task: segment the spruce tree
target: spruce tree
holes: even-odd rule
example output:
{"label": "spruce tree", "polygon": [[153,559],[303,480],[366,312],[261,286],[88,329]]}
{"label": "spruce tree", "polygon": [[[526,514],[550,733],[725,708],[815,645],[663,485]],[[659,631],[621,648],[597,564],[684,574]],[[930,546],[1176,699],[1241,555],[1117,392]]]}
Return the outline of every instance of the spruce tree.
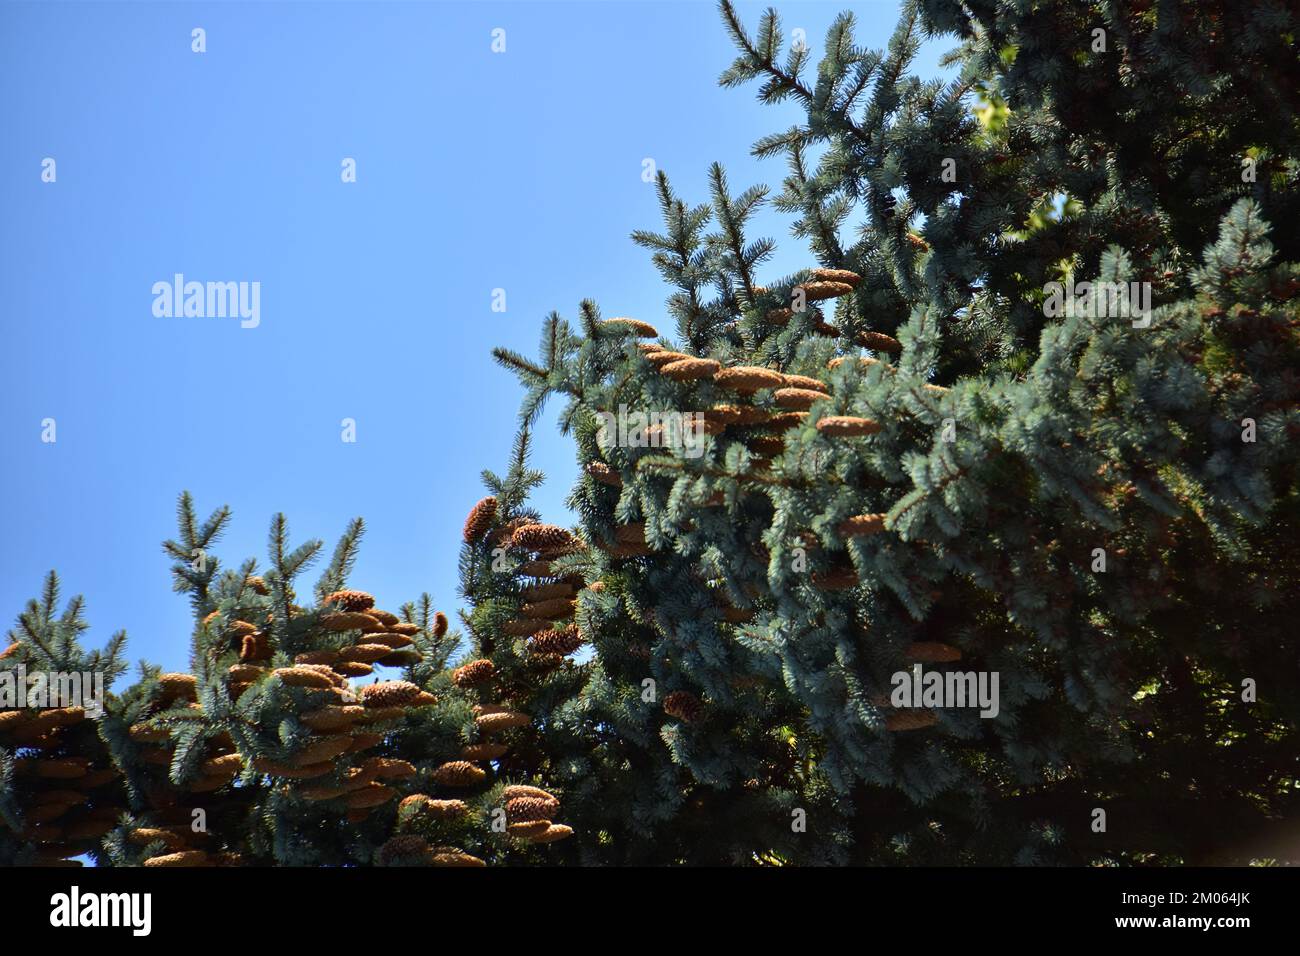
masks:
{"label": "spruce tree", "polygon": [[[798,101],[807,121],[756,143],[757,155],[786,157],[789,172],[777,199],[817,262],[791,277],[760,277],[773,245],[747,232],[765,189],[733,193],[720,166],[711,169],[711,202],[691,207],[659,176],[664,232],[635,234],[671,285],[672,338],[639,320],[607,319],[584,301],[577,328],[551,316],[539,361],[498,350],[526,387],[525,418],[557,394],[586,475],[573,495],[585,536],[619,585],[593,602],[592,641],[608,664],[604,643],[630,620],[646,623],[645,661],[622,673],[624,694],[649,676],[669,691],[658,724],[663,747],[697,786],[735,796],[754,780],[768,804],[751,807],[750,833],[777,826],[786,806],[809,814],[791,857],[876,862],[1239,862],[1269,855],[1270,835],[1296,808],[1295,566],[1282,543],[1296,537],[1297,273],[1294,15],[1277,5],[1097,3],[1038,6],[910,2],[886,52],[856,47],[851,14],[836,19],[815,73],[803,48],[784,49],[778,16],[769,10],[752,36],[728,2],[720,10],[739,50],[722,83],[762,82],[761,99]],[[890,686],[916,665],[1000,675],[997,716],[948,707],[899,710]],[[923,82],[907,71],[924,35],[955,35],[956,80]],[[703,448],[663,440],[650,422],[658,412],[703,414]],[[646,415],[616,441],[599,440],[614,415]]]}

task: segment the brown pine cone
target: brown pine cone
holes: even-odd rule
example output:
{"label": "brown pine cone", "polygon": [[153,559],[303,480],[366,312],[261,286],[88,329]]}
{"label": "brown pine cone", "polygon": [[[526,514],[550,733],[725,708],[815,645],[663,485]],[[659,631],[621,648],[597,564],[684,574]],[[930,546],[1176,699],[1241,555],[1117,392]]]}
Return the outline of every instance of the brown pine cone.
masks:
{"label": "brown pine cone", "polygon": [[571,598],[555,598],[543,601],[525,604],[521,609],[520,613],[527,619],[539,619],[552,620],[571,616],[575,610],[575,601]]}
{"label": "brown pine cone", "polygon": [[523,526],[515,530],[511,538],[511,547],[519,550],[538,551],[559,548],[572,543],[573,537],[569,531],[558,526],[546,524],[534,524]]}
{"label": "brown pine cone", "polygon": [[843,283],[856,288],[861,280],[861,276],[849,270],[828,268],[814,268],[810,273],[813,280],[821,282],[830,282]]}
{"label": "brown pine cone", "polygon": [[356,661],[341,661],[331,666],[333,671],[337,674],[347,678],[364,677],[373,673],[373,666],[369,664]]}
{"label": "brown pine cone", "polygon": [[616,317],[601,321],[601,327],[613,330],[625,330],[633,333],[639,337],[646,338],[658,338],[658,332],[654,327],[643,321],[624,317]]}
{"label": "brown pine cone", "polygon": [[485,867],[486,863],[481,859],[454,847],[434,847],[432,850],[431,865],[441,867]]}
{"label": "brown pine cone", "polygon": [[521,597],[524,601],[531,602],[542,601],[560,598],[568,598],[573,596],[576,590],[574,585],[567,581],[561,581],[545,584],[538,584],[527,587],[521,593]]}
{"label": "brown pine cone", "polygon": [[507,819],[511,822],[529,822],[541,820],[550,820],[559,810],[560,806],[559,801],[553,798],[541,798],[534,796],[522,796],[506,801],[505,808]]}
{"label": "brown pine cone", "polygon": [[343,611],[354,612],[361,612],[366,611],[374,606],[375,600],[373,596],[363,591],[346,589],[333,592],[325,597],[321,604],[338,604]]}
{"label": "brown pine cone", "polygon": [[838,533],[844,537],[864,536],[878,533],[885,530],[884,522],[886,515],[882,514],[865,514],[853,516],[841,522],[837,527]]}
{"label": "brown pine cone", "polygon": [[622,487],[622,478],[618,471],[601,461],[592,461],[587,463],[584,470],[596,481],[613,487]]}
{"label": "brown pine cone", "polygon": [[360,695],[364,705],[368,708],[398,707],[410,704],[418,697],[421,691],[419,687],[407,681],[389,681],[368,685],[360,689]]}
{"label": "brown pine cone", "polygon": [[468,787],[476,785],[485,779],[488,774],[480,767],[467,761],[450,761],[440,765],[432,771],[431,778],[434,782],[443,786],[454,787]]}
{"label": "brown pine cone", "polygon": [[181,673],[167,673],[159,675],[158,680],[162,693],[163,698],[169,701],[181,700],[193,702],[197,700],[197,679],[194,675]]}
{"label": "brown pine cone", "polygon": [[475,718],[476,723],[481,731],[485,733],[492,733],[514,728],[528,726],[531,722],[531,718],[527,715],[513,710],[503,710],[501,711],[481,714]]}
{"label": "brown pine cone", "polygon": [[497,498],[489,496],[482,499],[471,509],[463,528],[463,538],[466,543],[474,543],[484,535],[495,519],[497,510]]}
{"label": "brown pine cone", "polygon": [[803,290],[805,301],[814,302],[835,298],[848,294],[853,291],[853,286],[846,282],[828,281],[811,281],[803,283],[795,288]]}
{"label": "brown pine cone", "polygon": [[547,830],[540,834],[532,837],[530,842],[538,844],[543,844],[555,842],[572,836],[573,832],[572,828],[562,824],[552,824]]}
{"label": "brown pine cone", "polygon": [[774,399],[777,405],[783,408],[803,410],[809,409],[818,401],[824,400],[828,397],[825,393],[817,390],[802,388],[784,387],[777,389],[774,393]]}
{"label": "brown pine cone", "polygon": [[744,394],[750,394],[762,389],[773,389],[782,387],[784,380],[782,373],[762,366],[736,366],[717,371],[713,377],[715,383],[724,388]]}
{"label": "brown pine cone", "polygon": [[453,671],[453,681],[460,687],[465,688],[474,686],[491,680],[495,675],[495,665],[489,659],[477,659],[466,664]]}
{"label": "brown pine cone", "polygon": [[816,424],[818,431],[829,436],[842,437],[851,437],[875,434],[881,430],[881,425],[871,420],[859,417],[847,416],[823,416]]}
{"label": "brown pine cone", "polygon": [[892,353],[898,353],[902,351],[902,345],[898,340],[886,334],[873,331],[866,331],[859,334],[857,340],[859,344],[874,351],[882,351]]}
{"label": "brown pine cone", "polygon": [[551,824],[549,820],[537,820],[533,821],[512,823],[507,823],[507,831],[510,835],[518,838],[527,839],[543,834],[550,828]]}
{"label": "brown pine cone", "polygon": [[375,862],[380,866],[421,865],[432,861],[432,852],[426,840],[418,835],[400,834],[392,837],[383,844],[376,853]]}
{"label": "brown pine cone", "polygon": [[887,716],[885,724],[886,730],[891,732],[921,729],[934,725],[938,722],[938,717],[933,711],[916,709],[917,710],[901,710]]}
{"label": "brown pine cone", "polygon": [[671,692],[665,696],[663,703],[663,711],[670,716],[688,723],[694,722],[702,712],[703,705],[699,698],[687,691],[678,690]]}
{"label": "brown pine cone", "polygon": [[208,864],[208,854],[201,850],[190,850],[157,856],[144,860],[143,865],[147,867],[185,867],[204,866]]}
{"label": "brown pine cone", "polygon": [[463,747],[459,755],[461,759],[477,762],[497,760],[508,752],[508,748],[505,744],[483,743],[477,743]]}
{"label": "brown pine cone", "polygon": [[659,367],[660,374],[675,381],[684,382],[707,378],[711,378],[721,367],[717,360],[691,357],[667,363]]}
{"label": "brown pine cone", "polygon": [[449,625],[446,615],[443,612],[439,611],[435,613],[432,634],[434,638],[439,639],[443,637],[447,632]]}
{"label": "brown pine cone", "polygon": [[561,630],[549,629],[535,635],[529,641],[530,650],[535,653],[565,655],[573,653],[584,643],[576,627],[572,626]]}
{"label": "brown pine cone", "polygon": [[341,611],[321,615],[317,622],[326,630],[338,632],[353,630],[359,630],[363,632],[382,631],[386,628],[375,618],[363,612],[355,612]]}

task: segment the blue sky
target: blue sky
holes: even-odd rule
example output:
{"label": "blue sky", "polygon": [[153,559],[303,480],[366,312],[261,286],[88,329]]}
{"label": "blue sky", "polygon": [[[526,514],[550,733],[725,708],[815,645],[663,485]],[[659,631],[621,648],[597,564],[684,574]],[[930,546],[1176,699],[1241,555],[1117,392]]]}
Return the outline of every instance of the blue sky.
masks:
{"label": "blue sky", "polygon": [[[172,592],[161,540],[174,534],[175,495],[189,488],[203,513],[228,503],[235,517],[216,553],[226,565],[264,553],[271,514],[286,511],[296,540],[323,537],[329,550],[351,516],[366,518],[368,534],[351,581],[391,609],[427,590],[442,609],[455,610],[459,527],[481,494],[480,469],[506,466],[520,391],[490,359],[494,344],[534,352],[542,318],[553,308],[572,319],[581,298],[595,298],[606,316],[631,315],[670,330],[661,305],[668,291],[629,232],[659,225],[653,186],[641,181],[642,159],[652,158],[691,202],[705,201],[708,163],[723,161],[735,192],[759,181],[778,188],[784,164],[750,157],[751,142],[796,120],[792,106],[762,107],[752,89],[722,90],[715,80],[734,55],[712,2],[539,2],[526,3],[0,3],[0,296],[6,345],[0,352],[0,613],[10,622],[55,567],[68,593],[85,594],[94,645],[125,627],[129,657],[184,668],[191,625],[186,600]],[[181,272],[188,280],[261,282],[259,327],[243,329],[236,318],[155,318],[151,286]],[[859,43],[883,47],[896,22],[896,2],[779,3],[786,28],[803,27],[815,52],[836,11],[849,4],[859,16]],[[534,501],[548,516],[568,522],[563,502],[576,473],[571,447],[546,421],[535,442],[534,464],[550,477]],[[783,218],[768,209],[760,231],[779,240],[771,277],[812,263]],[[944,43],[927,46],[919,65],[930,76]],[[357,183],[340,182],[343,158],[356,159]],[[191,52],[192,28],[206,29],[207,52]],[[506,289],[507,312],[491,311],[492,289]],[[56,160],[57,182],[40,181],[44,158]],[[341,441],[342,419],[356,420],[356,443]],[[505,29],[506,52],[491,52],[493,29]],[[56,442],[41,441],[45,418],[55,419]],[[741,5],[750,25],[764,6]]]}

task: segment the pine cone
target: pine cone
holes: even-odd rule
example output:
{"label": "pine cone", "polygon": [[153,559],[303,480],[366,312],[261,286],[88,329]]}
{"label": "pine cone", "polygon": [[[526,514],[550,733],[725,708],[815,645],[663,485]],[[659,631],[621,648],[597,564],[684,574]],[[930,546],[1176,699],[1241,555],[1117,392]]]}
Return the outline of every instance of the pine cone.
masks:
{"label": "pine cone", "polygon": [[541,798],[533,796],[523,796],[506,801],[505,808],[507,819],[511,822],[529,822],[541,820],[549,820],[558,812],[560,805],[558,801],[553,798]]}
{"label": "pine cone", "polygon": [[506,786],[502,793],[502,799],[507,801],[524,797],[531,797],[559,802],[557,797],[545,790],[534,786],[516,784]]}
{"label": "pine cone", "polygon": [[800,284],[796,289],[802,289],[806,302],[815,302],[835,298],[848,294],[853,291],[853,286],[846,282],[826,281],[812,281]]}
{"label": "pine cone", "polygon": [[538,844],[545,844],[554,842],[565,839],[572,836],[573,832],[572,828],[562,824],[552,824],[547,830],[540,834],[531,838],[530,842]]}
{"label": "pine cone", "polygon": [[416,815],[426,815],[434,819],[454,819],[465,816],[469,811],[468,805],[461,800],[433,799],[424,794],[412,794],[402,800],[399,806],[399,816],[404,812]]}
{"label": "pine cone", "polygon": [[392,837],[383,844],[376,853],[375,860],[378,866],[387,866],[417,865],[431,862],[433,854],[426,840],[418,835],[401,834]]}
{"label": "pine cone", "polygon": [[502,744],[484,743],[477,743],[463,747],[459,755],[461,759],[477,762],[497,760],[508,752],[508,747]]}
{"label": "pine cone", "polygon": [[348,678],[364,677],[373,673],[373,666],[369,664],[356,661],[341,661],[331,666],[333,671],[340,676]]}
{"label": "pine cone", "polygon": [[545,820],[511,823],[507,823],[507,831],[509,835],[523,839],[530,839],[546,832],[551,826],[550,820]]}
{"label": "pine cone", "polygon": [[450,847],[435,847],[432,852],[431,861],[432,866],[447,867],[485,867],[486,863],[481,859],[456,848]]}
{"label": "pine cone", "polygon": [[826,394],[830,394],[830,387],[818,379],[808,376],[793,374],[785,374],[783,378],[785,387],[811,390]]}
{"label": "pine cone", "polygon": [[482,714],[475,718],[476,723],[481,731],[485,733],[492,733],[514,728],[526,726],[531,723],[531,719],[528,715],[513,711],[505,711],[503,712]]}
{"label": "pine cone", "polygon": [[694,358],[693,356],[678,352],[665,350],[646,355],[645,357],[648,362],[660,369],[669,364]]}
{"label": "pine cone", "polygon": [[576,627],[572,626],[561,630],[549,629],[541,632],[532,637],[529,643],[530,649],[533,653],[566,655],[574,652],[584,643]]}
{"label": "pine cone", "polygon": [[491,525],[495,518],[497,510],[497,498],[489,496],[482,499],[472,508],[466,520],[463,531],[463,538],[466,543],[473,543],[480,539]]}
{"label": "pine cone", "polygon": [[486,771],[474,764],[467,761],[451,761],[442,764],[433,770],[430,778],[439,785],[451,787],[469,787],[478,784],[487,777]]}
{"label": "pine cone", "polygon": [[551,620],[572,616],[576,608],[575,600],[569,596],[565,598],[557,598],[526,604],[521,609],[521,613],[525,618]]}
{"label": "pine cone", "polygon": [[400,707],[412,703],[421,692],[419,687],[407,681],[390,681],[372,684],[362,688],[359,693],[366,708]]}
{"label": "pine cone", "polygon": [[703,705],[699,698],[687,691],[678,690],[671,692],[665,696],[663,703],[663,711],[670,716],[688,723],[694,722],[702,712]]}
{"label": "pine cone", "polygon": [[576,590],[574,585],[567,581],[562,581],[545,584],[537,584],[524,589],[521,594],[521,598],[525,601],[532,602],[549,600],[559,598],[568,598],[573,596]]}
{"label": "pine cone", "polygon": [[660,374],[673,380],[683,382],[712,377],[720,368],[720,363],[715,360],[690,357],[669,363],[659,368]]}
{"label": "pine cone", "polygon": [[341,648],[338,655],[343,661],[356,662],[371,664],[392,653],[393,649],[385,644],[374,644],[364,643]]}
{"label": "pine cone", "polygon": [[849,270],[826,268],[818,268],[811,270],[811,277],[814,281],[843,283],[856,288],[861,280],[861,276]]}
{"label": "pine cone", "polygon": [[857,338],[858,343],[865,347],[878,352],[900,353],[902,349],[901,343],[893,337],[883,333],[872,331],[866,331],[859,334]]}
{"label": "pine cone", "polygon": [[536,634],[550,627],[552,621],[542,618],[521,618],[506,622],[502,627],[502,631],[506,636],[521,637]]}
{"label": "pine cone", "polygon": [[881,427],[878,423],[864,418],[848,416],[823,416],[816,424],[818,431],[829,436],[840,437],[854,437],[874,434],[880,431]]}
{"label": "pine cone", "polygon": [[648,338],[658,338],[658,332],[654,327],[640,320],[622,317],[616,317],[601,321],[601,327],[613,330],[625,330],[633,333],[639,337]]}
{"label": "pine cone", "polygon": [[386,628],[375,618],[362,612],[353,612],[343,611],[323,614],[317,622],[327,630],[337,632],[352,630],[359,630],[363,632],[382,631]]}
{"label": "pine cone", "polygon": [[391,612],[371,608],[366,612],[375,618],[386,627],[391,628],[402,623],[401,618]]}
{"label": "pine cone", "polygon": [[457,668],[453,673],[453,681],[460,687],[465,688],[474,686],[491,680],[495,675],[495,665],[489,659],[477,659]]}
{"label": "pine cone", "polygon": [[194,675],[181,673],[167,673],[159,676],[158,680],[164,699],[170,701],[181,700],[193,702],[197,700],[197,679]]}
{"label": "pine cone", "polygon": [[809,409],[818,401],[824,400],[828,397],[825,393],[816,390],[800,388],[783,387],[778,389],[774,393],[774,399],[777,405],[783,408],[805,410]]}
{"label": "pine cone", "polygon": [[299,654],[294,657],[294,664],[301,664],[331,665],[341,658],[338,650],[324,649]]}
{"label": "pine cone", "polygon": [[432,635],[435,639],[440,639],[447,633],[449,625],[446,615],[443,612],[439,611],[435,613]]}
{"label": "pine cone", "polygon": [[724,388],[744,394],[751,394],[760,390],[780,388],[784,383],[784,376],[780,372],[760,366],[738,366],[719,370],[713,377],[715,383]]}
{"label": "pine cone", "polygon": [[186,867],[203,866],[208,864],[208,854],[201,850],[190,850],[157,856],[144,860],[143,865],[147,867]]}
{"label": "pine cone", "polygon": [[584,470],[596,481],[613,487],[622,487],[622,478],[618,471],[603,462],[594,460],[587,463]]}
{"label": "pine cone", "polygon": [[886,515],[882,514],[863,514],[853,516],[841,522],[837,527],[838,532],[843,538],[876,534],[885,530],[884,522]]}
{"label": "pine cone", "polygon": [[321,604],[338,604],[342,610],[350,612],[361,612],[366,611],[374,606],[375,600],[373,596],[365,592],[345,589],[336,591],[326,596]]}
{"label": "pine cone", "polygon": [[511,547],[519,550],[538,551],[562,547],[573,542],[573,536],[569,531],[558,526],[546,524],[532,524],[515,529],[511,539]]}

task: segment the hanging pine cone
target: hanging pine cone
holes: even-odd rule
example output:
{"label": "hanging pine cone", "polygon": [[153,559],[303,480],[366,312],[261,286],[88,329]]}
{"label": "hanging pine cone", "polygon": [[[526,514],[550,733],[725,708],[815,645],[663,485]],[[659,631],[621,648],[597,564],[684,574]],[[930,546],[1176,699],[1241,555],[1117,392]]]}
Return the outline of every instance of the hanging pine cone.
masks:
{"label": "hanging pine cone", "polygon": [[783,378],[785,387],[811,390],[826,394],[830,394],[830,387],[816,378],[808,376],[793,374],[785,374]]}
{"label": "hanging pine cone", "polygon": [[490,496],[482,499],[471,509],[463,528],[463,538],[466,543],[474,543],[488,530],[495,518],[497,510],[497,501],[495,497]]}
{"label": "hanging pine cone", "polygon": [[393,866],[416,865],[431,862],[433,854],[429,845],[423,837],[411,834],[400,834],[392,837],[383,844],[376,853],[375,860],[378,866]]}
{"label": "hanging pine cone", "polygon": [[531,551],[539,551],[562,547],[573,542],[573,536],[569,531],[558,526],[546,524],[532,524],[515,529],[511,539],[511,547],[518,550]]}
{"label": "hanging pine cone", "polygon": [[574,584],[568,581],[560,581],[544,584],[538,584],[525,588],[521,593],[521,597],[524,601],[533,602],[572,597],[576,590]]}
{"label": "hanging pine cone", "polygon": [[520,612],[524,617],[532,619],[554,620],[571,616],[576,609],[576,601],[570,597],[555,598],[523,605]]}
{"label": "hanging pine cone", "polygon": [[550,820],[559,810],[560,806],[559,801],[552,797],[544,798],[533,796],[521,796],[506,801],[505,808],[507,819],[511,822],[529,822],[541,820]]}
{"label": "hanging pine cone", "polygon": [[240,654],[240,660],[245,663],[271,659],[275,655],[270,642],[261,632],[246,635],[242,638]]}
{"label": "hanging pine cone", "polygon": [[856,288],[861,280],[861,276],[854,272],[844,269],[822,268],[814,268],[810,274],[812,279],[821,282],[830,282],[843,283]]}
{"label": "hanging pine cone", "polygon": [[515,838],[527,839],[544,834],[550,827],[552,823],[548,820],[544,819],[535,821],[507,823],[507,833]]}
{"label": "hanging pine cone", "polygon": [[434,769],[430,778],[439,785],[451,787],[468,787],[476,785],[486,779],[487,773],[480,767],[468,761],[459,760],[444,763]]}
{"label": "hanging pine cone", "polygon": [[457,668],[453,673],[453,680],[459,687],[468,688],[491,680],[495,675],[495,665],[489,659],[477,659]]}
{"label": "hanging pine cone", "polygon": [[376,662],[392,653],[393,649],[385,644],[359,644],[341,648],[338,656],[344,661],[359,662],[369,664]]}
{"label": "hanging pine cone", "polygon": [[565,839],[571,836],[574,832],[571,827],[561,824],[551,824],[547,830],[538,835],[531,837],[530,842],[538,844],[545,844],[554,842]]}
{"label": "hanging pine cone", "polygon": [[338,604],[342,610],[352,612],[361,612],[366,611],[374,606],[375,600],[373,596],[363,591],[346,589],[333,592],[323,599],[322,604]]}
{"label": "hanging pine cone", "polygon": [[858,343],[867,348],[879,352],[899,353],[903,350],[901,343],[896,339],[886,334],[874,331],[865,331],[860,333],[857,338]]}
{"label": "hanging pine cone", "polygon": [[853,292],[853,286],[846,282],[826,281],[812,281],[800,284],[796,289],[802,289],[806,302],[816,302],[839,297]]}
{"label": "hanging pine cone", "polygon": [[201,850],[191,850],[157,856],[146,859],[142,864],[146,867],[187,867],[204,866],[208,864],[208,854]]}
{"label": "hanging pine cone", "polygon": [[829,436],[840,437],[855,437],[875,434],[881,430],[881,425],[871,420],[858,417],[838,416],[824,416],[818,421],[816,426],[818,431]]}
{"label": "hanging pine cone", "polygon": [[665,350],[645,355],[647,361],[658,368],[673,363],[694,358],[694,357],[687,354],[678,352]]}
{"label": "hanging pine cone", "polygon": [[506,636],[521,637],[536,634],[550,627],[552,621],[542,618],[521,618],[506,622],[502,627],[502,631]]}
{"label": "hanging pine cone", "polygon": [[409,682],[401,680],[375,683],[361,688],[360,695],[365,708],[401,707],[412,703],[421,692],[418,686]]}
{"label": "hanging pine cone", "polygon": [[500,712],[479,714],[475,719],[480,730],[485,733],[492,733],[514,728],[526,726],[531,723],[531,718],[527,715],[519,712],[506,710]]}
{"label": "hanging pine cone", "polygon": [[720,368],[720,363],[715,360],[691,357],[672,362],[661,366],[659,370],[660,374],[673,380],[683,382],[696,380],[713,376]]}
{"label": "hanging pine cone", "polygon": [[605,463],[597,460],[593,460],[584,466],[585,472],[598,482],[614,487],[622,487],[622,478],[618,471]]}
{"label": "hanging pine cone", "polygon": [[530,649],[533,653],[566,655],[572,653],[582,646],[583,641],[576,627],[571,626],[560,630],[550,629],[541,632],[533,636],[529,642]]}
{"label": "hanging pine cone", "polygon": [[481,859],[454,847],[432,847],[431,865],[441,867],[485,867],[486,863]]}
{"label": "hanging pine cone", "polygon": [[318,622],[324,629],[336,632],[359,630],[363,632],[382,631],[386,628],[375,618],[363,612],[353,612],[341,611],[320,615]]}
{"label": "hanging pine cone", "polygon": [[197,679],[194,675],[179,673],[167,673],[159,676],[158,681],[164,700],[169,701],[181,700],[186,701],[197,701]]}
{"label": "hanging pine cone", "polygon": [[508,748],[505,744],[477,743],[463,747],[458,756],[462,759],[477,762],[491,761],[496,760],[508,753]]}
{"label": "hanging pine cone", "polygon": [[648,338],[658,338],[658,332],[654,327],[643,321],[624,317],[616,317],[601,321],[601,327],[615,331],[621,330],[633,333],[639,337]]}
{"label": "hanging pine cone", "polygon": [[717,371],[713,376],[714,382],[721,387],[744,394],[751,394],[760,390],[780,388],[784,383],[784,376],[780,372],[760,366],[736,366]]}
{"label": "hanging pine cone", "polygon": [[364,677],[372,674],[374,669],[372,665],[356,661],[340,661],[331,666],[333,671],[339,675],[348,678]]}
{"label": "hanging pine cone", "polygon": [[853,516],[841,522],[837,527],[838,533],[844,537],[866,536],[885,531],[885,514],[863,514]]}
{"label": "hanging pine cone", "polygon": [[670,716],[688,723],[694,722],[699,716],[703,709],[703,705],[699,698],[687,691],[680,690],[671,692],[665,696],[663,703],[663,711]]}

